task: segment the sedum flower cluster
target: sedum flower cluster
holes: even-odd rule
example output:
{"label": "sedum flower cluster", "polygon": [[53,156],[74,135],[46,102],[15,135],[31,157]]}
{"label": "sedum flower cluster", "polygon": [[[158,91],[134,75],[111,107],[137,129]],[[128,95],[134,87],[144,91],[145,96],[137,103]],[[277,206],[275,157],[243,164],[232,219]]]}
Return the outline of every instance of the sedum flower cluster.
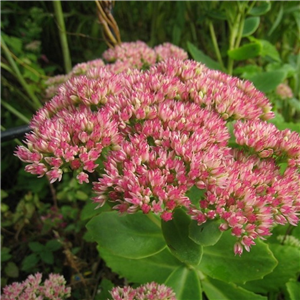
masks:
{"label": "sedum flower cluster", "polygon": [[116,287],[112,289],[111,294],[113,300],[176,300],[175,294],[172,289],[162,284],[161,285],[154,282],[152,282],[140,286],[135,289],[129,286],[122,287]]}
{"label": "sedum flower cluster", "polygon": [[[241,254],[244,248],[248,251],[258,237],[262,239],[271,234],[273,225],[298,224],[300,208],[300,138],[298,133],[287,130],[281,131],[266,121],[274,117],[269,100],[248,81],[243,81],[218,71],[208,69],[205,65],[185,58],[174,46],[158,46],[156,50],[165,60],[153,65],[147,70],[139,70],[131,61],[129,68],[125,48],[131,49],[130,55],[141,61],[141,52],[146,58],[153,57],[134,43],[132,49],[128,44],[105,53],[106,60],[116,59],[111,65],[94,65],[89,62],[84,75],[74,75],[60,85],[55,96],[38,111],[31,121],[32,132],[26,135],[26,146],[19,146],[15,154],[27,164],[25,170],[40,177],[47,176],[51,182],[60,181],[64,172],[72,171],[80,183],[89,183],[92,172],[99,176],[98,181],[93,182],[94,200],[101,206],[107,201],[120,212],[134,213],[141,210],[145,214],[152,212],[159,215],[165,221],[171,220],[174,209],[182,206],[199,225],[209,220],[221,219],[220,230],[230,230],[237,239],[234,249],[236,254]],[[206,191],[196,202],[189,199],[188,192],[192,188]],[[127,67],[121,72],[115,72],[113,65],[125,63]],[[166,58],[170,55],[175,57],[178,53],[178,58]]]}
{"label": "sedum flower cluster", "polygon": [[3,289],[2,300],[59,300],[69,298],[71,294],[71,288],[65,287],[66,283],[64,277],[58,274],[50,274],[48,278],[42,284],[42,274],[37,273],[34,275],[29,275],[27,279],[21,283],[15,282],[10,285],[5,286]]}

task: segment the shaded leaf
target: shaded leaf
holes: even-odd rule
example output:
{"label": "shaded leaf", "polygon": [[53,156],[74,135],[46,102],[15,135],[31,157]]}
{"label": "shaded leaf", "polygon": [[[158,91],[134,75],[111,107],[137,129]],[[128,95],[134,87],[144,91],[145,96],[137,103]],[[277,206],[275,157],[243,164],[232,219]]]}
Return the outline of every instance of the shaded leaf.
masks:
{"label": "shaded leaf", "polygon": [[29,246],[30,249],[34,252],[39,252],[43,251],[43,250],[45,246],[38,242],[29,242],[28,246]]}
{"label": "shaded leaf", "polygon": [[162,229],[164,237],[169,248],[172,254],[176,257],[181,261],[189,265],[198,265],[201,259],[202,255],[202,247],[189,238],[189,225],[191,221],[190,217],[181,209],[174,210],[173,220],[166,222],[162,220]]}
{"label": "shaded leaf", "polygon": [[52,264],[54,263],[54,259],[53,252],[45,250],[46,251],[44,251],[40,254],[41,260],[48,264]]}
{"label": "shaded leaf", "polygon": [[60,243],[56,240],[51,240],[47,242],[45,246],[45,248],[49,251],[55,251],[61,248],[62,247],[61,243]]}
{"label": "shaded leaf", "polygon": [[40,259],[38,255],[34,253],[30,255],[25,257],[25,258],[22,262],[22,268],[20,268],[24,271],[29,271],[36,266]]}
{"label": "shaded leaf", "polygon": [[1,262],[4,262],[9,260],[12,256],[10,253],[9,255],[10,249],[6,247],[2,247],[1,250]]}
{"label": "shaded leaf", "polygon": [[4,269],[5,274],[9,277],[16,278],[19,276],[19,270],[17,266],[14,262],[8,262]]}

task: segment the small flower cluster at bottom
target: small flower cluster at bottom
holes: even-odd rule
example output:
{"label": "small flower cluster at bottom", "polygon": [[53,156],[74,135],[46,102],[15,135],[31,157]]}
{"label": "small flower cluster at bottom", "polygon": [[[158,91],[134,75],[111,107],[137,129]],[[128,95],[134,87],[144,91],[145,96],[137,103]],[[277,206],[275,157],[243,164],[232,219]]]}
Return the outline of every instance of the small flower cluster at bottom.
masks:
{"label": "small flower cluster at bottom", "polygon": [[160,285],[154,282],[152,282],[140,286],[135,289],[129,286],[122,287],[116,287],[112,289],[111,294],[114,300],[176,300],[176,296],[172,289],[162,284]]}
{"label": "small flower cluster at bottom", "polygon": [[34,275],[29,275],[27,279],[21,283],[15,282],[10,285],[5,286],[3,289],[3,293],[1,299],[6,300],[60,300],[68,298],[71,296],[71,287],[65,287],[66,282],[63,276],[58,274],[50,274],[43,284],[42,281],[42,273],[37,273]]}

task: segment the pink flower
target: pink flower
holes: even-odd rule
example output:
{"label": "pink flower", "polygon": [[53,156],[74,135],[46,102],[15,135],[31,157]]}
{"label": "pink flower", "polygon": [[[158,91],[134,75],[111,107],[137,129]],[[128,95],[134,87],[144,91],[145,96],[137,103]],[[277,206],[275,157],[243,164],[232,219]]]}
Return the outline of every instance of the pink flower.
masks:
{"label": "pink flower", "polygon": [[276,94],[282,99],[288,99],[293,97],[293,93],[291,89],[287,84],[283,83],[279,84],[276,88]]}
{"label": "pink flower", "polygon": [[[234,250],[236,254],[241,254],[243,250],[249,251],[257,238],[264,239],[271,234],[272,227],[276,224],[297,224],[300,210],[299,194],[300,138],[298,133],[287,130],[282,131],[266,121],[273,117],[270,101],[251,83],[208,68],[203,64],[187,59],[184,52],[174,46],[167,44],[152,49],[142,42],[123,44],[105,52],[103,58],[113,63],[104,67],[101,61],[77,66],[67,81],[59,86],[56,96],[37,112],[31,123],[32,132],[26,135],[25,146],[18,147],[15,154],[27,164],[26,171],[41,176],[46,175],[51,182],[62,179],[64,169],[69,169],[76,172],[77,179],[80,183],[89,182],[89,173],[96,173],[100,179],[93,183],[94,201],[101,206],[107,201],[111,202],[113,208],[123,213],[134,213],[138,211],[157,214],[165,221],[171,220],[173,212],[177,207],[185,207],[191,218],[200,225],[208,220],[221,219],[220,230],[229,230],[236,239]],[[192,203],[187,194],[192,187],[205,191]],[[281,175],[279,161],[288,163],[285,172]],[[234,123],[233,138],[228,129]],[[146,66],[149,70],[138,71]],[[157,59],[165,60],[155,64]]]}
{"label": "pink flower", "polygon": [[121,287],[116,287],[112,289],[111,294],[114,300],[141,300],[139,299],[148,300],[176,300],[176,296],[172,289],[162,284],[161,285],[154,282],[150,282],[152,283],[147,283],[140,286],[135,289],[129,286]]}
{"label": "pink flower", "polygon": [[14,282],[10,285],[4,287],[3,290],[2,300],[18,300],[33,299],[42,300],[46,298],[50,300],[57,300],[69,298],[71,294],[71,290],[69,287],[65,287],[66,283],[64,277],[58,274],[50,274],[48,280],[47,278],[43,284],[42,281],[42,274],[38,273],[34,275],[29,275],[27,279],[21,283]]}

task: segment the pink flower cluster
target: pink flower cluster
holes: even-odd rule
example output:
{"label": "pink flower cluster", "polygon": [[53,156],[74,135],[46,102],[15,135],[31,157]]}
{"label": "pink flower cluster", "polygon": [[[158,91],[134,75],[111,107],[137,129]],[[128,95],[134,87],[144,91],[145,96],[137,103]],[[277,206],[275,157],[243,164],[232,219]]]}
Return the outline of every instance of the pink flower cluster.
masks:
{"label": "pink flower cluster", "polygon": [[[145,43],[141,41],[135,42],[126,42],[118,45],[114,48],[109,49],[103,53],[103,57],[106,61],[111,62],[117,63],[117,65],[125,64],[123,70],[126,70],[126,67],[141,69],[149,67],[157,62],[165,60],[169,58],[173,58],[181,60],[184,60],[188,58],[187,53],[182,49],[176,46],[169,43],[165,43],[157,46],[152,49]],[[114,66],[112,71],[116,71]]]}
{"label": "pink flower cluster", "polygon": [[284,83],[282,83],[278,85],[276,89],[276,93],[280,98],[284,100],[284,99],[288,99],[293,98],[293,92],[291,88],[286,84]]}
{"label": "pink flower cluster", "polygon": [[71,294],[71,290],[69,287],[65,287],[66,283],[64,277],[58,274],[50,274],[43,284],[42,281],[42,274],[38,273],[34,275],[29,275],[27,279],[21,283],[15,282],[10,285],[3,287],[3,293],[1,299],[6,300],[33,300],[31,299],[40,300],[59,300],[69,298]]}
{"label": "pink flower cluster", "polygon": [[122,287],[116,287],[110,292],[114,300],[176,300],[175,294],[172,289],[164,285],[160,285],[154,282],[152,282],[140,286],[135,289],[129,286]]}
{"label": "pink flower cluster", "polygon": [[[31,122],[32,132],[26,136],[27,147],[18,147],[16,154],[20,159],[28,163],[25,170],[39,176],[47,175],[51,182],[61,179],[64,171],[74,171],[80,183],[90,181],[89,174],[95,172],[101,177],[94,184],[95,200],[101,207],[107,200],[113,204],[113,208],[122,212],[133,213],[140,210],[146,213],[152,212],[160,215],[163,220],[168,221],[177,207],[184,207],[190,216],[200,225],[210,219],[222,219],[221,230],[229,229],[236,238],[235,253],[240,254],[244,248],[248,251],[256,238],[266,238],[275,224],[297,224],[300,210],[300,138],[298,133],[287,130],[281,131],[266,121],[273,117],[269,100],[249,82],[207,68],[202,64],[190,60],[168,59],[151,67],[146,71],[132,70],[116,74],[111,69],[102,66],[89,69],[85,75],[75,76],[60,86],[58,94],[36,114]],[[204,197],[199,196],[197,203],[192,203],[186,194],[193,187],[206,191]],[[230,136],[228,126],[234,124],[234,136]],[[285,172],[280,171],[280,163],[286,163]]]}
{"label": "pink flower cluster", "polygon": [[[145,69],[159,61],[165,60],[169,58],[173,58],[181,60],[184,60],[188,58],[188,54],[182,49],[169,43],[165,43],[157,46],[153,49],[151,48],[145,43],[141,41],[135,42],[126,42],[104,52],[102,56],[105,61],[110,62],[106,66],[106,69],[116,74],[124,71],[128,71],[134,69]],[[58,90],[62,83],[64,83],[75,76],[86,75],[90,69],[101,69],[105,64],[102,59],[96,59],[84,63],[80,63],[75,66],[69,74],[65,75],[59,75],[49,78],[46,82],[47,87],[45,98],[49,100],[56,95]]]}

